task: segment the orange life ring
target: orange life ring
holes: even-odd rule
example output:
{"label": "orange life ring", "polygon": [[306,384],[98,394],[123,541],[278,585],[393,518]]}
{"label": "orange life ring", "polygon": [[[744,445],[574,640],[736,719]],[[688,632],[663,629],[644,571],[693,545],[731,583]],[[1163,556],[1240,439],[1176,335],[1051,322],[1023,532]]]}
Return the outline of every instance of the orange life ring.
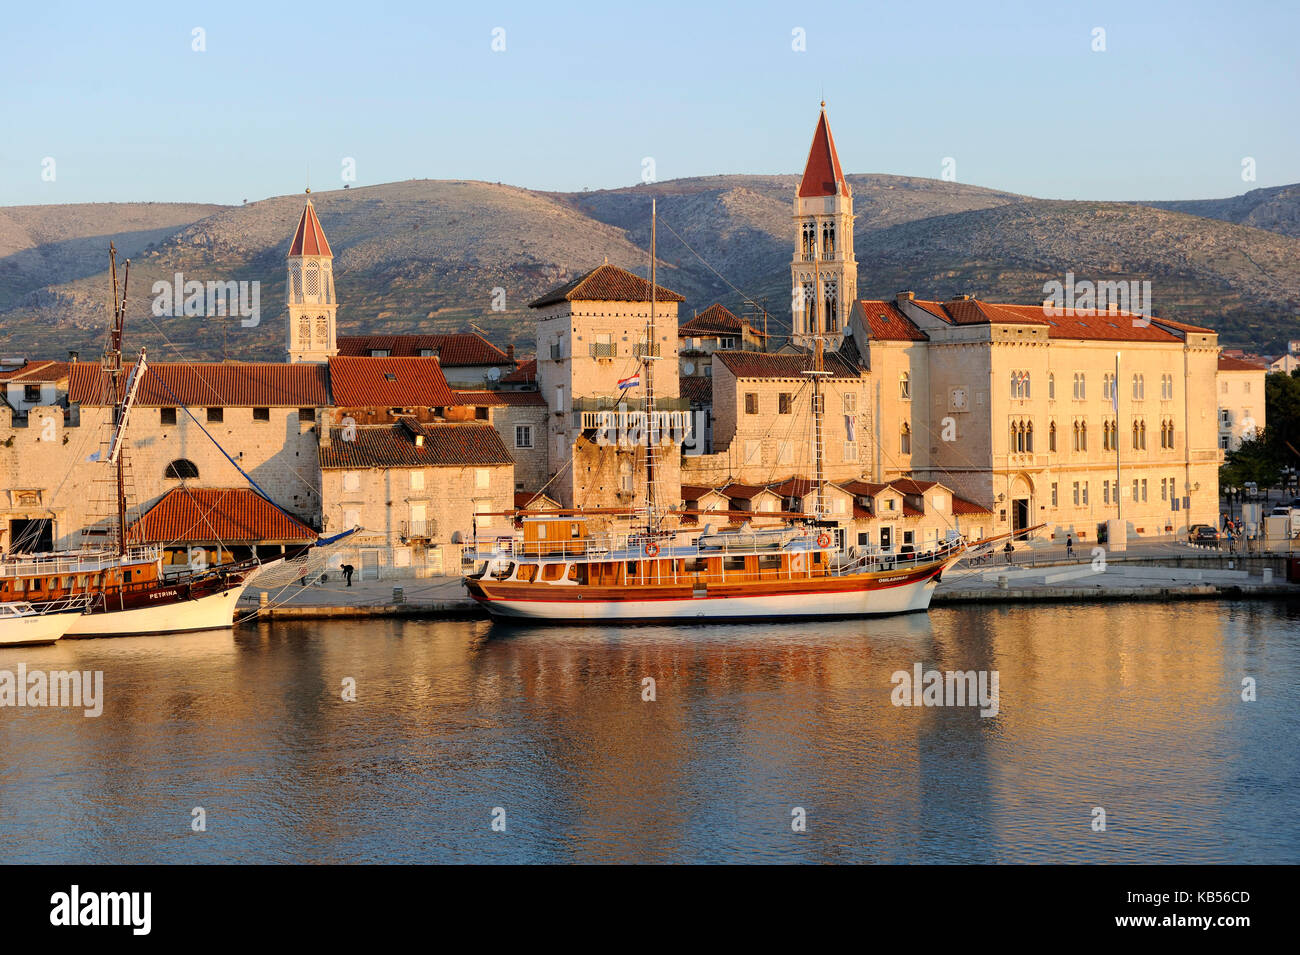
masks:
{"label": "orange life ring", "polygon": [[644,547],[644,552],[647,557],[655,557],[660,553],[660,549],[659,545],[652,541],[646,543]]}
{"label": "orange life ring", "polygon": [[822,548],[826,548],[830,546],[832,541],[830,535],[826,533],[823,533],[818,536],[817,541],[818,546]]}

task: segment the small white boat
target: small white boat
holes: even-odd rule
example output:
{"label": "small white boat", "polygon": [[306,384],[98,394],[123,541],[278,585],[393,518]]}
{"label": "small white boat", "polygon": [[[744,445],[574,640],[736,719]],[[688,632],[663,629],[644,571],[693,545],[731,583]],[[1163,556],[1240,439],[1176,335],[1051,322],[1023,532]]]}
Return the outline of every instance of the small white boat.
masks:
{"label": "small white boat", "polygon": [[81,618],[87,601],[62,600],[40,605],[23,602],[10,602],[0,603],[0,647],[52,644],[62,638]]}

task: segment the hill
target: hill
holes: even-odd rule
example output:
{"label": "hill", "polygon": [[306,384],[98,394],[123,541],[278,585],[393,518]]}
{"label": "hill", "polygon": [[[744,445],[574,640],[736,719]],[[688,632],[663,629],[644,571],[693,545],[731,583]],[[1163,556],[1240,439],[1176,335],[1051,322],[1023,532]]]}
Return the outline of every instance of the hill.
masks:
{"label": "hill", "polygon": [[[590,193],[549,193],[475,181],[410,181],[316,194],[313,198],[334,250],[341,332],[451,331],[477,323],[495,340],[531,350],[532,328],[526,305],[534,296],[605,260],[645,274],[651,195],[659,199],[661,282],[686,296],[683,315],[718,301],[739,309],[744,298],[766,299],[771,331],[788,328],[792,198],[797,176],[708,176]],[[1073,271],[1079,279],[1151,279],[1156,313],[1219,328],[1225,345],[1275,351],[1300,331],[1300,238],[1288,231],[1296,186],[1204,203],[1094,203],[1039,200],[957,183],[879,175],[849,176],[854,192],[860,294],[886,296],[907,287],[928,298],[970,291],[995,300],[1037,302],[1044,283]],[[0,352],[59,357],[65,349],[98,352],[107,315],[106,249],[109,236],[132,261],[128,341],[132,348],[148,343],[159,358],[282,358],[284,258],[304,197],[284,196],[236,207],[154,204],[0,208]],[[154,318],[149,308],[154,281],[171,281],[177,271],[189,279],[259,281],[262,322],[244,329],[236,319]],[[491,310],[497,288],[505,290],[505,312]]]}

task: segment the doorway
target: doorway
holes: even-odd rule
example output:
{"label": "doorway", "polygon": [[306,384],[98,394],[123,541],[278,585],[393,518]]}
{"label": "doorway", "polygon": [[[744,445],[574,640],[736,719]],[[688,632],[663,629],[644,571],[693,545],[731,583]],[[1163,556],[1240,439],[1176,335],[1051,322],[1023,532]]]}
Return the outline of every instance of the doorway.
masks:
{"label": "doorway", "polygon": [[53,551],[53,523],[51,518],[39,518],[35,519],[10,519],[9,551],[13,553],[36,553]]}
{"label": "doorway", "polygon": [[379,578],[379,550],[367,549],[361,551],[361,580],[375,580]]}
{"label": "doorway", "polygon": [[1018,532],[1026,529],[1029,525],[1029,499],[1025,498],[1019,498],[1012,501],[1012,526],[1013,532]]}
{"label": "doorway", "polygon": [[892,527],[883,525],[880,529],[880,548],[882,552],[892,552]]}

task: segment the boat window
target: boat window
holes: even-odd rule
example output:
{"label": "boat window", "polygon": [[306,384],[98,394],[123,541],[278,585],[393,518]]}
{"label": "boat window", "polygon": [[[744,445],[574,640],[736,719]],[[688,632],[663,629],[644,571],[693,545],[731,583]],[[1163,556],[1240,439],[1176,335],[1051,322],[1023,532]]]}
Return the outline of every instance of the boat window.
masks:
{"label": "boat window", "polygon": [[576,539],[580,537],[580,525],[577,523],[571,523],[571,538]]}
{"label": "boat window", "polygon": [[781,557],[778,553],[777,555],[759,555],[759,566],[760,570],[766,570],[779,569],[781,565]]}
{"label": "boat window", "polygon": [[637,561],[628,561],[626,564],[626,573],[630,576],[635,576],[637,573]]}
{"label": "boat window", "polygon": [[742,556],[726,556],[724,559],[724,570],[731,571],[740,571],[745,569],[745,558]]}
{"label": "boat window", "polygon": [[585,564],[569,564],[567,576],[569,580],[581,584],[587,584],[587,568]]}
{"label": "boat window", "polygon": [[548,582],[554,582],[559,580],[563,577],[564,568],[564,564],[548,564],[543,567],[542,571],[541,580]]}
{"label": "boat window", "polygon": [[520,566],[519,571],[517,575],[517,579],[527,582],[532,582],[536,577],[537,569],[536,565],[527,564]]}
{"label": "boat window", "polygon": [[703,558],[692,558],[685,561],[685,571],[692,573],[701,573],[707,571],[707,561]]}

